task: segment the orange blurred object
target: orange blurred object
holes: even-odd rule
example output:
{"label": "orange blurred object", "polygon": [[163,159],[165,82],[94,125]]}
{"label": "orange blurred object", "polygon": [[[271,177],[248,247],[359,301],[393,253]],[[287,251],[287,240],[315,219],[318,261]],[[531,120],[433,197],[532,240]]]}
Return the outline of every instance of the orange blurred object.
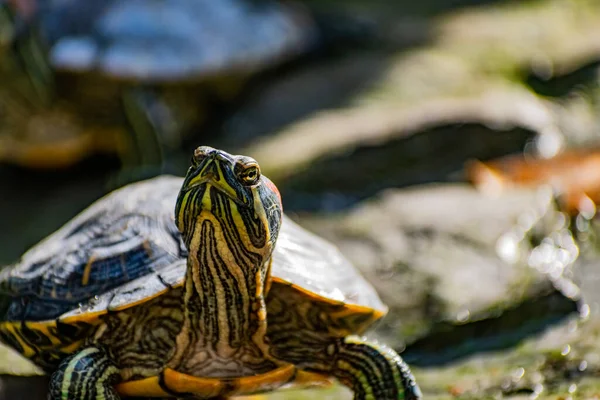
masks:
{"label": "orange blurred object", "polygon": [[592,150],[574,150],[565,152],[552,158],[544,159],[521,155],[516,155],[504,157],[488,162],[470,161],[465,165],[467,177],[478,189],[488,193],[498,193],[510,187],[535,187],[545,185],[550,185],[556,194],[563,210],[573,215],[580,213],[592,216],[596,211],[596,204],[600,204],[600,149]]}
{"label": "orange blurred object", "polygon": [[459,386],[449,386],[448,389],[449,394],[455,397],[461,396],[464,392],[464,389]]}

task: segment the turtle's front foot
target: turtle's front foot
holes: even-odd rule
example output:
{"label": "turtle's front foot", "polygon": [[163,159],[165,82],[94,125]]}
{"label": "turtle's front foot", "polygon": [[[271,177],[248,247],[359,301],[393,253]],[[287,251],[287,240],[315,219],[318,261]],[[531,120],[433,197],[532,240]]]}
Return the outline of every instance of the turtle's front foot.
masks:
{"label": "turtle's front foot", "polygon": [[113,386],[120,381],[119,369],[117,368],[104,350],[97,347],[86,347],[79,352],[63,361],[55,373],[51,377],[48,400],[120,400],[119,396]]}
{"label": "turtle's front foot", "polygon": [[345,338],[340,342],[335,355],[332,373],[335,377],[354,391],[354,400],[397,400],[401,399],[412,400],[418,400],[422,398],[421,392],[408,366],[396,352],[387,346],[367,341],[366,339],[355,336],[350,336]]}

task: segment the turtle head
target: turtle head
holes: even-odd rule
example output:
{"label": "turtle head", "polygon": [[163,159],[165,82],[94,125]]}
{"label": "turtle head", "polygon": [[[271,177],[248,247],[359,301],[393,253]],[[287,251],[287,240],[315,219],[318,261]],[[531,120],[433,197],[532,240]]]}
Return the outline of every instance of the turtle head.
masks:
{"label": "turtle head", "polygon": [[261,174],[259,164],[253,159],[246,156],[238,156],[206,146],[195,149],[190,166],[177,199],[175,214],[177,225],[191,254],[195,248],[210,248],[210,243],[215,243],[219,246],[221,240],[229,249],[229,254],[246,259],[259,256],[261,260],[252,261],[261,263],[269,258],[278,235],[282,216],[282,207],[280,195],[275,185],[266,177]]}

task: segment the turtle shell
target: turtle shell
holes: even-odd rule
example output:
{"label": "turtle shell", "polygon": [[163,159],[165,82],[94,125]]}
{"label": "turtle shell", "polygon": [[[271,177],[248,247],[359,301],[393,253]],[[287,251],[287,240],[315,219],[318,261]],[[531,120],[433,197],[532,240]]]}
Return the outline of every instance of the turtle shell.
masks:
{"label": "turtle shell", "polygon": [[230,70],[253,71],[292,55],[302,52],[312,46],[316,35],[311,19],[299,7],[270,0],[118,0],[57,1],[47,0],[13,0],[13,6],[26,22],[36,21],[39,32],[48,44],[50,64],[57,70],[84,71],[93,70],[113,77],[155,82],[185,80]]}
{"label": "turtle shell", "polygon": [[[129,185],[115,191],[96,202],[52,235],[29,250],[16,265],[7,267],[0,272],[0,291],[22,301],[13,301],[4,320],[38,321],[52,319],[66,313],[63,317],[76,317],[88,320],[98,313],[126,308],[157,296],[169,288],[182,284],[185,274],[187,252],[174,221],[175,202],[183,181],[180,177],[163,176]],[[376,292],[335,246],[300,227],[285,215],[272,258],[272,277],[274,281],[291,285],[311,295],[315,300],[351,304],[381,311],[386,311]]]}
{"label": "turtle shell", "polygon": [[[187,252],[173,218],[176,200],[184,178],[169,176],[162,176],[153,179],[128,185],[109,194],[96,202],[56,232],[27,252],[17,264],[4,268],[0,273],[0,318],[0,339],[48,371],[52,371],[61,360],[80,346],[104,314],[126,309],[148,301],[183,283],[187,265]],[[351,323],[353,332],[361,330],[388,311],[372,287],[333,245],[302,228],[285,216],[272,257],[271,271],[273,284],[277,284],[277,291],[288,287],[303,294],[303,301],[321,302],[345,310],[344,315],[367,315],[366,319]]]}
{"label": "turtle shell", "polygon": [[62,168],[71,166],[93,154],[117,154],[126,165],[158,168],[189,134],[196,134],[206,128],[210,108],[228,104],[240,94],[249,76],[319,48],[321,36],[311,13],[298,3],[267,0],[0,0],[0,73],[6,78],[0,86],[0,108],[4,111],[0,123],[0,161],[36,168]]}
{"label": "turtle shell", "polygon": [[96,202],[47,238],[26,252],[19,262],[0,271],[0,292],[14,298],[5,319],[10,320],[43,320],[53,318],[71,309],[94,295],[98,295],[149,273],[158,271],[185,257],[186,253],[180,238],[180,234],[174,223],[174,200],[182,182],[169,177],[160,177],[151,181],[130,185],[115,191]]}

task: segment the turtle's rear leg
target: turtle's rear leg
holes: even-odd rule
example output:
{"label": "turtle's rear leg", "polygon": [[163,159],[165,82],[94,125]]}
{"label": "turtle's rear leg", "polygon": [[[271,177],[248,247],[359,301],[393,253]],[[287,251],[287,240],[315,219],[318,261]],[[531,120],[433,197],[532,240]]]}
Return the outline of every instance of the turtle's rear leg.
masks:
{"label": "turtle's rear leg", "polygon": [[110,358],[104,349],[97,347],[86,347],[74,355],[64,360],[59,366],[57,370],[51,377],[48,400],[119,400],[120,398],[113,386],[121,380],[119,370]]}
{"label": "turtle's rear leg", "polygon": [[394,350],[388,347],[357,336],[351,336],[333,339],[306,331],[281,331],[274,342],[274,356],[295,364],[302,369],[316,372],[337,378],[341,382],[353,390],[355,400],[418,400],[422,398],[421,392],[408,366]]}
{"label": "turtle's rear leg", "polygon": [[330,345],[328,350],[333,353],[333,362],[331,374],[354,391],[354,399],[368,399],[395,400],[399,399],[414,400],[423,398],[421,392],[408,366],[394,350],[384,345],[368,341],[364,338],[350,336],[343,339],[334,345]]}

